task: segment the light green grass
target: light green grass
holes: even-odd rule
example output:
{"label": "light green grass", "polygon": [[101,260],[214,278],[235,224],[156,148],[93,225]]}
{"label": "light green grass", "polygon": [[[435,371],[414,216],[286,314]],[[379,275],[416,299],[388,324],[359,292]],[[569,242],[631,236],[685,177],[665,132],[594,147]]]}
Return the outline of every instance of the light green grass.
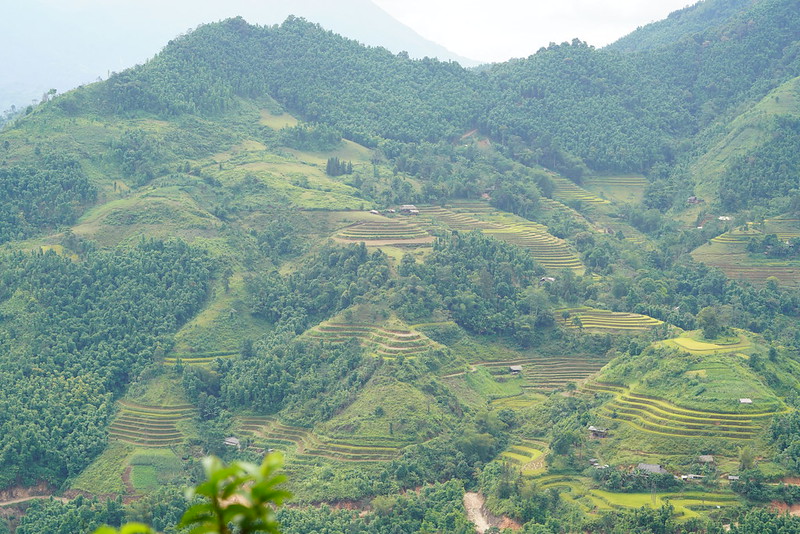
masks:
{"label": "light green grass", "polygon": [[124,472],[128,465],[128,459],[135,449],[133,446],[124,443],[112,441],[99,457],[94,460],[72,483],[70,487],[96,495],[117,495],[127,493],[122,477]]}
{"label": "light green grass", "polygon": [[178,482],[183,479],[183,468],[179,459],[171,449],[138,449],[129,457],[129,463],[131,467],[131,482],[137,492],[142,493],[149,493],[161,487]]}
{"label": "light green grass", "polygon": [[214,297],[200,313],[182,327],[175,337],[175,346],[170,356],[180,355],[184,358],[191,358],[193,354],[219,351],[238,352],[244,339],[258,339],[272,329],[270,323],[249,313],[249,307],[246,302],[248,297],[245,287],[243,273],[235,273],[228,282],[228,290],[226,291],[222,282],[215,285]]}
{"label": "light green grass", "polygon": [[522,394],[522,377],[508,377],[504,380],[499,380],[494,377],[484,368],[479,368],[475,371],[465,375],[465,380],[468,385],[482,396],[488,399],[493,399],[505,397],[515,397]]}
{"label": "light green grass", "polygon": [[286,127],[292,127],[298,125],[299,123],[298,119],[288,113],[274,114],[267,110],[262,110],[259,123],[275,130],[279,130]]}
{"label": "light green grass", "polygon": [[342,412],[318,427],[319,433],[327,436],[357,439],[361,437],[378,437],[414,441],[421,441],[425,436],[441,431],[445,416],[436,400],[410,385],[387,377],[376,377],[362,390],[357,399]]}
{"label": "light green grass", "polygon": [[795,78],[781,85],[744,113],[736,118],[728,125],[726,133],[721,136],[714,145],[701,156],[693,166],[691,170],[692,175],[704,177],[698,184],[695,190],[700,197],[711,198],[716,197],[720,177],[735,158],[746,154],[761,145],[768,139],[770,127],[775,116],[788,113],[797,115],[798,89],[800,85],[800,78]]}
{"label": "light green grass", "polygon": [[150,380],[143,383],[136,383],[132,385],[125,399],[132,401],[136,404],[158,406],[174,406],[188,404],[182,387],[178,378],[164,374],[157,376]]}

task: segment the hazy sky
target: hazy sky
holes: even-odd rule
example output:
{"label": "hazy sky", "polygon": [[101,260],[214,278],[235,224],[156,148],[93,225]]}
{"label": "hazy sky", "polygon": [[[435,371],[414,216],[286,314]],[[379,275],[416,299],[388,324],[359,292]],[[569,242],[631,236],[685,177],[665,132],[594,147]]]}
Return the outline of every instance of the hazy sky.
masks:
{"label": "hazy sky", "polygon": [[561,43],[577,37],[597,47],[606,45],[648,23],[665,18],[671,12],[693,4],[698,0],[372,0],[379,6],[426,38],[430,39],[461,55],[483,61],[503,61],[512,57],[526,57],[551,42]]}

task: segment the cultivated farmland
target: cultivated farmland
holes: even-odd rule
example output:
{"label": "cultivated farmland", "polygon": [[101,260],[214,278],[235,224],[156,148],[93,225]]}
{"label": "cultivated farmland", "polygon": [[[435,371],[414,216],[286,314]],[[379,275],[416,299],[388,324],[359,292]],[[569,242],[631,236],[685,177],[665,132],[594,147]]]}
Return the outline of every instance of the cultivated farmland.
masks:
{"label": "cultivated farmland", "polygon": [[551,391],[555,389],[563,389],[568,383],[578,383],[589,378],[596,373],[607,363],[608,359],[584,356],[556,356],[550,357],[530,356],[512,360],[485,362],[481,362],[477,364],[498,372],[507,373],[509,366],[522,366],[521,374],[523,378],[522,388],[526,390],[541,391]]}
{"label": "cultivated farmland", "polygon": [[258,451],[273,449],[288,450],[298,457],[320,457],[339,461],[362,462],[388,461],[396,457],[399,453],[400,448],[411,443],[389,437],[370,437],[332,438],[315,434],[310,429],[284,424],[274,417],[241,417],[238,427],[240,434],[247,436],[251,443]]}
{"label": "cultivated farmland", "polygon": [[622,385],[600,382],[586,383],[582,389],[587,392],[613,395],[613,399],[603,406],[603,412],[609,419],[622,421],[637,430],[672,437],[708,437],[743,440],[753,439],[775,415],[776,411],[754,409],[748,413],[730,413],[681,407],[662,398],[635,392]]}
{"label": "cultivated farmland", "polygon": [[109,428],[109,438],[142,447],[169,447],[183,442],[184,436],[178,426],[180,422],[190,419],[194,410],[193,405],[147,405],[125,401],[120,401],[120,411],[114,421]]}
{"label": "cultivated farmland", "polygon": [[545,226],[519,217],[496,210],[484,202],[455,203],[451,209],[440,207],[420,207],[422,215],[453,230],[467,231],[472,230],[479,230],[486,234],[501,240],[524,248],[544,267],[551,270],[571,270],[579,274],[583,274],[583,266],[576,253],[562,240],[550,234]]}
{"label": "cultivated farmland", "polygon": [[386,218],[382,220],[370,220],[355,223],[345,228],[336,234],[337,239],[352,242],[364,242],[368,245],[409,246],[433,243],[434,237],[418,225],[399,218]]}
{"label": "cultivated farmland", "polygon": [[563,308],[554,311],[556,319],[563,326],[573,329],[581,329],[605,331],[609,330],[632,331],[644,331],[664,323],[659,320],[642,314],[614,312],[582,306],[581,307]]}
{"label": "cultivated farmland", "polygon": [[332,321],[326,321],[304,334],[310,338],[329,343],[345,343],[355,339],[375,355],[385,358],[410,357],[418,356],[434,346],[434,342],[419,332],[402,325],[386,324],[382,326],[366,323],[352,323]]}

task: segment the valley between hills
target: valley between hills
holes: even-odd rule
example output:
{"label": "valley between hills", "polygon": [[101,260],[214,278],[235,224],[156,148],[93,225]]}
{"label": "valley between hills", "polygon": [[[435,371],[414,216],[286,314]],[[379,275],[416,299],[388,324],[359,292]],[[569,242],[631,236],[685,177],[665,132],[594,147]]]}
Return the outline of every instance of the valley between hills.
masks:
{"label": "valley between hills", "polygon": [[800,532],[800,519],[776,513],[800,502],[800,325],[799,50],[800,13],[788,0],[705,0],[599,51],[577,40],[544,48],[527,58],[477,69],[362,46],[297,17],[273,27],[252,26],[240,18],[206,25],[172,41],[149,62],[29,107],[0,130],[0,522],[0,533],[91,532],[101,525],[140,521],[173,533],[187,505],[183,489],[203,481],[203,456],[259,463],[267,454],[282,453],[290,500],[274,514],[284,533],[455,532],[570,532]]}

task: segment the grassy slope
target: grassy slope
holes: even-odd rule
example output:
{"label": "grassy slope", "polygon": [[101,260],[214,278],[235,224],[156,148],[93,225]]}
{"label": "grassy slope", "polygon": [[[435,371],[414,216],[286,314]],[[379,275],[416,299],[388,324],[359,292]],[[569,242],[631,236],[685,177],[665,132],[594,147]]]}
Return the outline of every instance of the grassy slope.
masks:
{"label": "grassy slope", "polygon": [[[709,452],[718,456],[717,461],[720,472],[737,471],[740,447],[749,446],[765,456],[771,455],[764,436],[764,428],[771,420],[771,414],[787,410],[782,400],[766,382],[764,376],[773,375],[790,389],[799,386],[795,377],[797,363],[783,356],[772,362],[763,357],[767,349],[752,335],[741,331],[720,340],[705,340],[695,331],[655,344],[655,347],[679,349],[674,352],[654,356],[648,353],[613,360],[597,377],[598,382],[618,385],[598,389],[590,385],[592,393],[605,399],[605,405],[595,413],[595,424],[611,428],[611,437],[596,442],[597,452],[604,462],[626,464],[642,462],[667,464],[673,470],[688,469],[697,455]],[[762,369],[757,372],[750,367],[749,360],[753,354],[760,354]],[[740,404],[739,398],[752,398],[753,405]]]}
{"label": "grassy slope", "polygon": [[720,136],[692,166],[692,175],[698,177],[695,191],[700,198],[712,199],[716,197],[720,177],[735,157],[746,154],[767,140],[769,133],[768,128],[773,116],[784,114],[797,114],[799,105],[798,94],[800,87],[800,78],[796,78],[778,87],[757,104],[729,123]]}
{"label": "grassy slope", "polygon": [[800,225],[797,220],[785,218],[771,218],[757,223],[748,222],[740,227],[719,236],[694,250],[691,255],[695,260],[719,268],[731,278],[748,281],[754,284],[762,284],[770,277],[775,277],[783,286],[797,286],[800,281],[797,275],[800,271],[800,261],[765,257],[761,255],[747,252],[746,248],[749,240],[754,237],[759,237],[770,234],[776,234],[780,239],[785,240],[800,236]]}

